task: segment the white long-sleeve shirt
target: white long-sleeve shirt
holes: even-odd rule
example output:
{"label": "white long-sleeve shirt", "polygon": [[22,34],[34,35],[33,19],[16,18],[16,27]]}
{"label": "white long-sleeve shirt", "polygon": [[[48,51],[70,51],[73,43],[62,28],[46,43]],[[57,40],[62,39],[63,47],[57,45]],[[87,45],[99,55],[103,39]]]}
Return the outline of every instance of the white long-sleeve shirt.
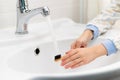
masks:
{"label": "white long-sleeve shirt", "polygon": [[[110,28],[111,30],[113,26],[119,19],[120,21],[120,0],[112,0],[110,5],[106,9],[102,10],[100,14],[95,18],[87,24],[87,28],[93,30],[94,32],[94,38],[98,37],[98,36],[103,34],[110,30]],[[117,36],[113,36],[106,39],[109,39],[109,41],[107,40],[104,42],[103,43],[106,48],[108,52],[108,55],[113,53],[117,51],[115,50],[120,50],[120,35],[115,35]],[[118,26],[120,26],[119,24]],[[110,34],[109,36],[111,36]]]}

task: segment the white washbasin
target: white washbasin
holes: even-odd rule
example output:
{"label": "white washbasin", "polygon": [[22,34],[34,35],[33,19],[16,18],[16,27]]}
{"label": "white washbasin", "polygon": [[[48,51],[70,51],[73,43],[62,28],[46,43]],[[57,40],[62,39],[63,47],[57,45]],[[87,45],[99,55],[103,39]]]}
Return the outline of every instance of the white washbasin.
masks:
{"label": "white washbasin", "polygon": [[[103,80],[107,80],[112,77],[120,76],[120,60],[119,55],[120,57],[119,51],[117,54],[109,56],[110,57],[104,56],[99,58],[89,64],[73,70],[66,70],[62,67],[60,66],[60,62],[56,63],[57,62],[54,62],[55,51],[53,45],[53,44],[51,41],[51,37],[49,31],[49,29],[47,23],[41,23],[37,24],[30,24],[28,27],[29,34],[28,35],[18,36],[15,35],[15,28],[11,28],[0,30],[0,54],[0,64],[1,66],[0,71],[0,75],[4,78],[2,79],[0,76],[0,80],[8,80],[8,79],[15,80],[99,80],[97,79]],[[84,26],[86,25],[77,24],[70,19],[60,19],[62,20],[57,20],[53,21],[54,28],[60,51],[59,49],[59,53],[61,54],[63,54],[69,49],[72,42],[74,40],[84,31],[85,27]],[[38,47],[39,47],[41,52],[40,53],[37,57],[34,52],[34,50]],[[88,46],[98,43],[102,41],[102,39],[98,38],[100,39],[95,40]],[[105,79],[100,79],[103,78]]]}
{"label": "white washbasin", "polygon": [[[53,43],[52,42],[49,42],[41,44],[34,46],[29,46],[24,48],[20,51],[12,56],[8,59],[8,67],[13,70],[19,72],[33,74],[37,74],[37,77],[31,77],[31,80],[64,80],[79,80],[83,79],[85,80],[89,79],[90,80],[94,79],[95,80],[95,78],[99,78],[104,76],[105,78],[105,75],[110,77],[112,72],[113,72],[112,76],[113,75],[117,68],[116,69],[112,69],[114,68],[114,63],[116,63],[120,61],[120,57],[119,59],[120,54],[113,55],[108,57],[106,56],[101,57],[97,59],[89,64],[83,66],[79,68],[71,70],[72,69],[66,70],[62,67],[61,68],[59,61],[58,63],[54,62],[54,56],[56,55]],[[66,39],[64,40],[59,40],[58,43],[60,54],[64,54],[67,50],[69,50],[71,44],[74,39]],[[93,42],[92,42],[88,45],[90,46],[94,44],[99,43],[103,40],[102,39],[98,39]],[[36,56],[34,50],[38,47],[40,48],[40,52],[39,55]],[[93,77],[90,79],[88,78]]]}

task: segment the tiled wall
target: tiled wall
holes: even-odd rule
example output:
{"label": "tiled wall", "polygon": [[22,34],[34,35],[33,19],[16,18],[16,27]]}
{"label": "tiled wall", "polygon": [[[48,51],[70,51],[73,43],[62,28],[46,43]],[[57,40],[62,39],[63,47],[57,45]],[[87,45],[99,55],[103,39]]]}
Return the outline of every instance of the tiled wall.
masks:
{"label": "tiled wall", "polygon": [[[68,17],[72,19],[77,22],[79,22],[79,0],[28,0],[30,5],[29,4],[30,9],[31,9],[43,6],[47,6],[49,7],[51,11],[51,15],[52,19],[56,19],[61,18]],[[7,27],[16,26],[16,4],[17,0],[0,0],[0,28]],[[34,17],[30,20],[30,23],[36,23],[44,20],[44,18],[40,15],[38,15]]]}

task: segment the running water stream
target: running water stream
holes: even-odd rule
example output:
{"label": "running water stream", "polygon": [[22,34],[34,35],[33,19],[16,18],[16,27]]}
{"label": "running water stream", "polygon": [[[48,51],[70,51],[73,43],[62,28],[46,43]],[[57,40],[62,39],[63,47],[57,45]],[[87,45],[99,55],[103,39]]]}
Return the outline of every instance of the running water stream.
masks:
{"label": "running water stream", "polygon": [[48,16],[46,17],[49,25],[49,27],[51,34],[52,40],[54,44],[55,51],[55,55],[58,55],[59,53],[58,43],[57,42],[55,33],[52,22],[51,23],[51,18],[52,17]]}

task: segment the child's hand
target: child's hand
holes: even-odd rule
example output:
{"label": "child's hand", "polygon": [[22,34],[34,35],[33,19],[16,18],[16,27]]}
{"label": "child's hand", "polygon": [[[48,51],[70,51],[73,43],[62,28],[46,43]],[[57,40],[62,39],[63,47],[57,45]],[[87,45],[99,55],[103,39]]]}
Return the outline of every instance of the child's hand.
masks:
{"label": "child's hand", "polygon": [[66,68],[66,69],[71,68],[76,68],[89,63],[98,57],[103,55],[107,54],[107,52],[103,45],[101,44],[88,48],[80,48],[72,49],[65,54],[62,58],[62,63],[60,64]]}
{"label": "child's hand", "polygon": [[88,30],[84,31],[82,35],[75,41],[72,43],[71,48],[71,49],[80,48],[86,47],[89,41],[92,39],[93,35],[92,31],[91,30]]}

